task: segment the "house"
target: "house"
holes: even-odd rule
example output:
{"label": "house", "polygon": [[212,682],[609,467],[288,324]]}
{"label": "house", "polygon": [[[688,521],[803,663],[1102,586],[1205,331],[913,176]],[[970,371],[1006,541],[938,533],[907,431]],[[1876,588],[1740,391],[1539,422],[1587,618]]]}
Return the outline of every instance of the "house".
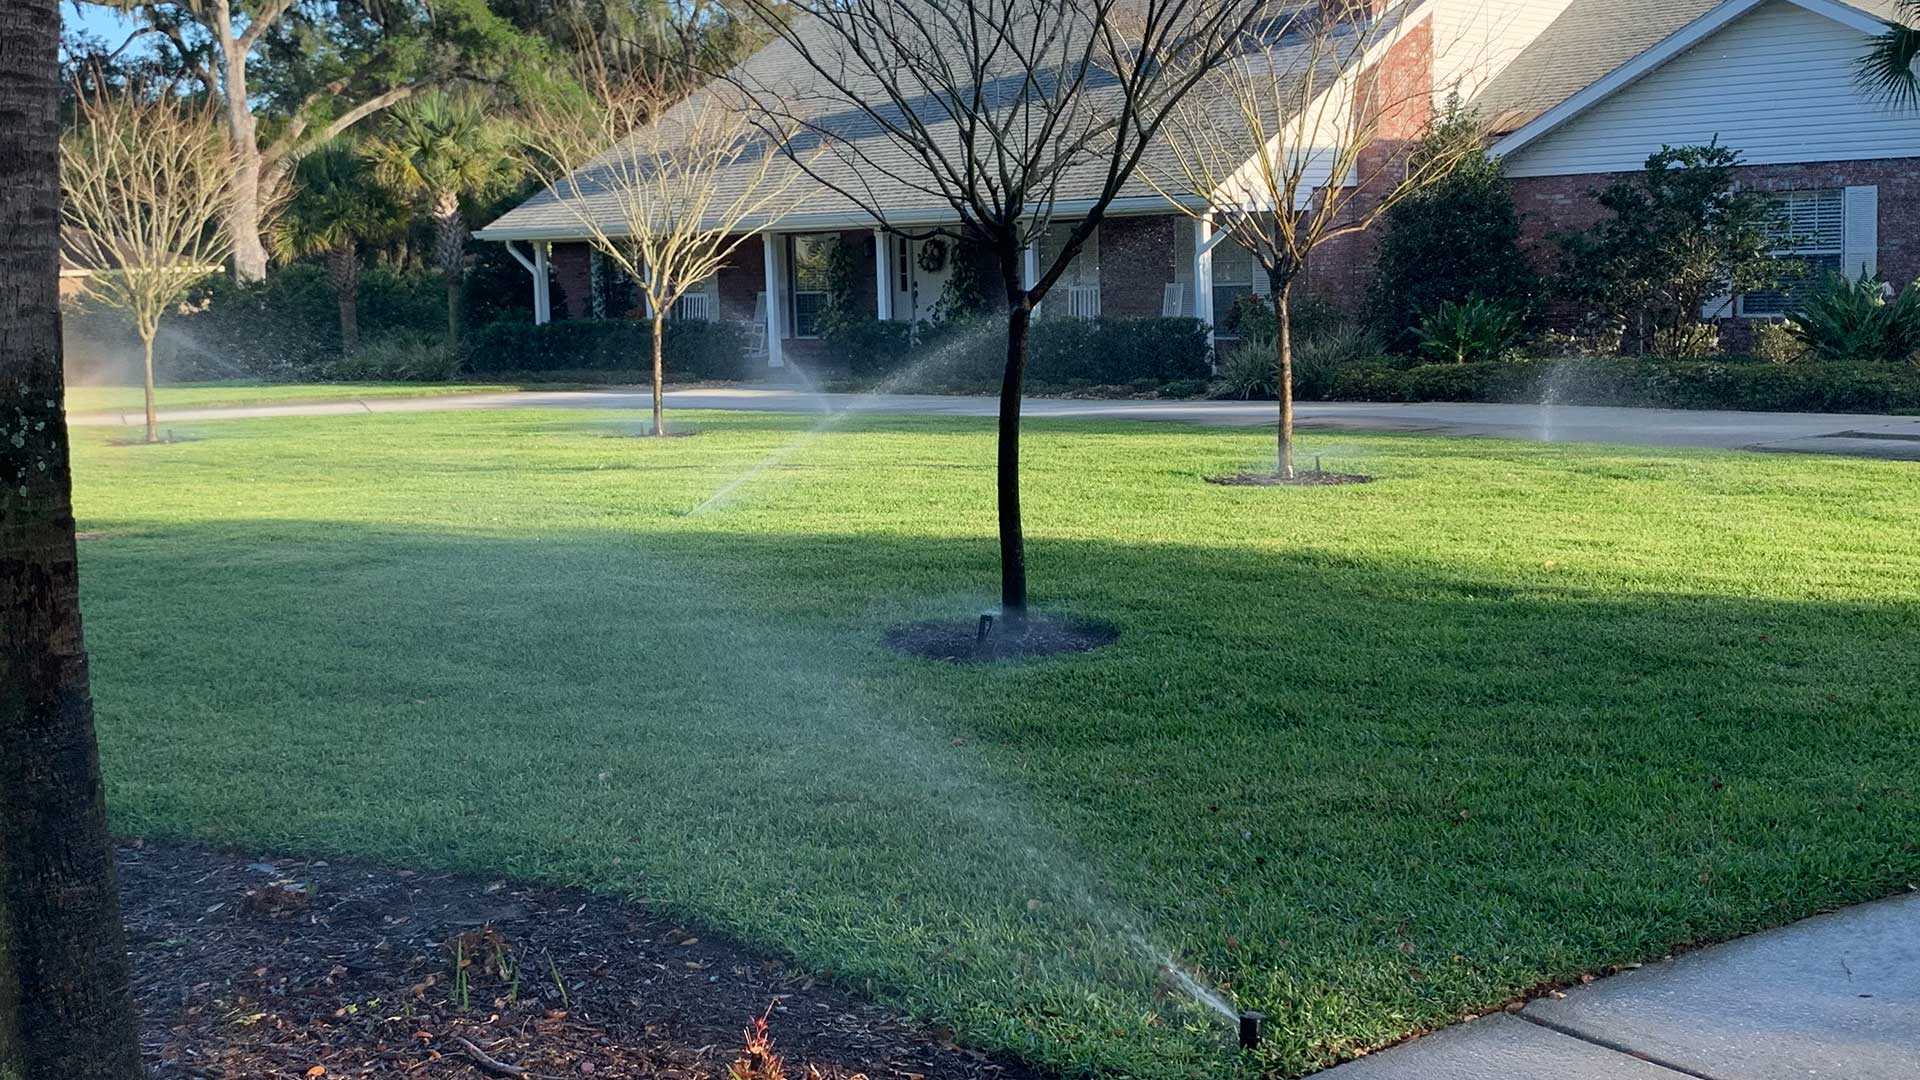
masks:
{"label": "house", "polygon": [[[1418,86],[1424,107],[1402,111],[1378,128],[1382,144],[1416,134],[1447,96],[1457,94],[1495,124],[1492,152],[1506,160],[1529,239],[1547,257],[1551,235],[1589,225],[1599,213],[1590,193],[1636,168],[1661,145],[1718,141],[1745,153],[1740,184],[1776,194],[1781,207],[1780,256],[1903,280],[1920,275],[1920,253],[1907,237],[1920,197],[1913,157],[1920,154],[1920,116],[1897,112],[1855,87],[1855,60],[1893,12],[1889,0],[1344,0],[1353,17],[1376,21],[1365,74]],[[910,239],[879,230],[866,212],[828,185],[803,177],[793,185],[784,215],[682,304],[679,317],[738,320],[752,326],[770,367],[817,350],[817,318],[827,296],[826,253],[835,242],[852,245],[862,278],[874,282],[866,313],[901,322],[926,318],[951,278],[957,251],[943,241]],[[1209,231],[1141,177],[1121,193],[1086,249],[1040,311],[1042,317],[1147,317],[1181,313],[1223,329],[1236,298],[1266,290],[1251,256],[1231,244],[1209,244]],[[589,317],[608,281],[569,212],[547,191],[475,234],[505,243],[534,276],[537,320],[554,317],[547,267],[564,292],[564,317]],[[1371,237],[1353,234],[1317,252],[1307,289],[1349,309],[1358,304],[1371,277]],[[952,211],[936,199],[902,185],[882,195],[890,222],[921,227],[952,221]],[[804,99],[807,70],[787,46],[775,42],[746,62],[762,85],[789,85]],[[1740,297],[1723,312],[1734,319],[1776,316],[1784,296]],[[1070,218],[1078,200],[1068,189],[1057,211]]]}

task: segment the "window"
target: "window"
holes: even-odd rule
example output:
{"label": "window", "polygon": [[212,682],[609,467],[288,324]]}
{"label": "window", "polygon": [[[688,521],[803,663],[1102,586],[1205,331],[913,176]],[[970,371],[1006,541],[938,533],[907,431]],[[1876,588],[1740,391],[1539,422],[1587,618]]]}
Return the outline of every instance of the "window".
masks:
{"label": "window", "polygon": [[1236,307],[1240,298],[1253,294],[1257,267],[1252,254],[1230,238],[1215,246],[1211,253],[1213,285],[1213,322],[1220,336],[1238,336]]}
{"label": "window", "polygon": [[810,338],[819,336],[819,317],[828,305],[830,294],[829,266],[833,249],[840,239],[834,233],[789,236],[789,283],[791,296],[793,337]]}
{"label": "window", "polygon": [[1784,316],[1791,310],[1800,291],[1818,281],[1824,274],[1844,270],[1845,206],[1843,189],[1780,192],[1772,197],[1777,212],[1772,227],[1773,257],[1798,264],[1792,277],[1776,289],[1746,294],[1739,298],[1738,315],[1756,317]]}

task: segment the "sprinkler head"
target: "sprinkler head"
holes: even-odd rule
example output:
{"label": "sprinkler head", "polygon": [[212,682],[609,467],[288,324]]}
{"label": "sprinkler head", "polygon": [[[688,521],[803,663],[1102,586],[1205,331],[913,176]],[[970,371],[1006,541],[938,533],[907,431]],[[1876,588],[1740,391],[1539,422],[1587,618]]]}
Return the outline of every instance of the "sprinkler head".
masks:
{"label": "sprinkler head", "polygon": [[1238,1017],[1238,1039],[1240,1047],[1245,1050],[1256,1049],[1262,1040],[1262,1025],[1265,1015],[1257,1011],[1242,1011]]}
{"label": "sprinkler head", "polygon": [[980,615],[976,636],[976,645],[983,645],[990,633],[995,621],[993,613],[984,613]]}

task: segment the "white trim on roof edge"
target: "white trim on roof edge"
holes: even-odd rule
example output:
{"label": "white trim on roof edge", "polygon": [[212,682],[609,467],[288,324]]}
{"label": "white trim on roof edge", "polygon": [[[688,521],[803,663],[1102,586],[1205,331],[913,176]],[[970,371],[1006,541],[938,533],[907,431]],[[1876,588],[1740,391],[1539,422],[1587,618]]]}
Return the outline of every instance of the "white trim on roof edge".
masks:
{"label": "white trim on roof edge", "polygon": [[[1773,0],[1727,0],[1508,135],[1497,141],[1487,152],[1494,157],[1507,157],[1560,127],[1650,73],[1756,7]],[[1867,34],[1880,34],[1887,26],[1882,20],[1838,0],[1780,0],[1826,17]]]}
{"label": "white trim on roof edge", "polygon": [[[799,233],[848,229],[871,229],[876,227],[875,218],[862,211],[788,215],[746,231],[770,231],[780,233]],[[1181,213],[1180,204],[1202,210],[1206,204],[1196,196],[1181,196],[1178,201],[1159,195],[1116,198],[1108,205],[1107,214],[1111,216],[1135,216],[1159,213]],[[555,227],[525,227],[506,229],[488,227],[472,232],[473,238],[485,241],[542,240],[554,242],[589,241],[591,236],[560,231]],[[958,223],[953,211],[923,210],[889,214],[885,228],[927,228]],[[1092,207],[1094,199],[1059,200],[1053,207],[1053,215],[1083,213]],[[625,235],[622,231],[609,229],[609,236]]]}

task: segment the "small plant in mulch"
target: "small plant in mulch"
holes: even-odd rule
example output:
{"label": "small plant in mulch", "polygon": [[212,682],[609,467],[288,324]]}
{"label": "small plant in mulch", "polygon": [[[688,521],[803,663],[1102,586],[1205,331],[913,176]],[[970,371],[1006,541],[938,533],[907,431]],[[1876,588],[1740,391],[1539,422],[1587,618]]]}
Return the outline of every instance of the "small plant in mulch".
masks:
{"label": "small plant in mulch", "polygon": [[894,652],[903,656],[957,663],[979,663],[1038,658],[1091,651],[1116,641],[1119,631],[1109,623],[1029,614],[1016,622],[985,613],[976,620],[931,620],[899,624],[888,629],[883,642]]}
{"label": "small plant in mulch", "polygon": [[[767,1013],[753,1020],[744,1032],[744,1047],[742,1055],[730,1065],[728,1073],[729,1080],[789,1080],[789,1074],[782,1059],[773,1047]],[[825,1075],[816,1067],[809,1066],[806,1074],[807,1080],[823,1080]],[[843,1080],[868,1080],[865,1073],[846,1076]]]}
{"label": "small plant in mulch", "polygon": [[446,943],[452,965],[451,996],[462,1010],[467,1010],[475,979],[483,979],[503,988],[503,1001],[514,1001],[519,997],[520,966],[514,958],[510,942],[492,925],[485,925],[456,935]]}
{"label": "small plant in mulch", "polygon": [[314,890],[310,884],[287,880],[278,880],[247,890],[244,895],[243,902],[246,909],[257,914],[281,916],[304,912],[311,907]]}

